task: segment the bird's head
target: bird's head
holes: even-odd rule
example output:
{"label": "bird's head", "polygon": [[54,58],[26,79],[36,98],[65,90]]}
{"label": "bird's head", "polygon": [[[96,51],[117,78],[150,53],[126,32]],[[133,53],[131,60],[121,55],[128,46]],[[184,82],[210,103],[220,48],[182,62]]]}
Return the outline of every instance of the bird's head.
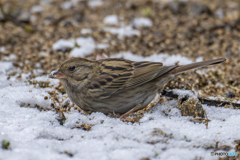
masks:
{"label": "bird's head", "polygon": [[55,79],[59,79],[62,81],[63,81],[67,80],[69,84],[75,85],[88,78],[91,73],[94,66],[94,62],[83,58],[72,58],[62,63],[58,69],[54,71],[52,71],[49,75],[49,77]]}

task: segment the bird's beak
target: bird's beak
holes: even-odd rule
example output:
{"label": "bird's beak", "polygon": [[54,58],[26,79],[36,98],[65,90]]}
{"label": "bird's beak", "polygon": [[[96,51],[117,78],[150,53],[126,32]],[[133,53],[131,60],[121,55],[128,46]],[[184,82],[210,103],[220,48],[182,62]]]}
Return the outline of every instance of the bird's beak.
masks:
{"label": "bird's beak", "polygon": [[58,70],[60,69],[53,71],[49,74],[49,78],[57,79],[61,79],[66,78],[64,74],[60,71]]}

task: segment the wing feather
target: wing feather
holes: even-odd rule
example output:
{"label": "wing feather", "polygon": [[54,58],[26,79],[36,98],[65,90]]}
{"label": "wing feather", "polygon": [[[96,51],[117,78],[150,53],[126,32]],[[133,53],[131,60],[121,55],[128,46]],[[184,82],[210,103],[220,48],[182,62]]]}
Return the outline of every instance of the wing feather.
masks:
{"label": "wing feather", "polygon": [[98,97],[98,99],[102,99],[107,98],[114,94],[118,92],[123,92],[130,89],[140,86],[152,80],[153,80],[177,67],[176,65],[172,66],[165,66],[164,67],[162,63],[150,62],[135,62],[127,60],[121,59],[102,59],[104,60],[99,60],[101,61],[100,66],[98,77],[93,78],[91,84],[87,87],[89,87],[89,91],[93,97]]}

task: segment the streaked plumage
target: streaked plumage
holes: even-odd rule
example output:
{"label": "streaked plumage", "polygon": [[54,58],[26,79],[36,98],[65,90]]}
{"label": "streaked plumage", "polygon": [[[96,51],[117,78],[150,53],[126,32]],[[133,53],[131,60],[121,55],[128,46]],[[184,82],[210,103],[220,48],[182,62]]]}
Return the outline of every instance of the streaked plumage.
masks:
{"label": "streaked plumage", "polygon": [[137,110],[146,107],[151,101],[159,90],[163,89],[163,85],[178,75],[185,71],[196,68],[220,63],[226,60],[224,58],[189,64],[181,66],[176,65],[170,66],[165,66],[161,63],[153,62],[136,62],[124,59],[112,58],[93,61],[81,58],[73,58],[62,63],[57,71],[53,72],[50,76],[52,78],[56,78],[60,79],[70,99],[83,110],[90,111],[97,111],[105,113],[111,113],[113,112],[123,114],[134,108],[134,107],[138,105]]}

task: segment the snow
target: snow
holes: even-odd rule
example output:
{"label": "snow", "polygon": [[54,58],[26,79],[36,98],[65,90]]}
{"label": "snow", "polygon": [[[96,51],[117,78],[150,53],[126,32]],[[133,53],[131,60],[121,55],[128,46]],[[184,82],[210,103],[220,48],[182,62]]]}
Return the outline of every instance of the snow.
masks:
{"label": "snow", "polygon": [[[90,115],[85,115],[73,109],[68,113],[64,113],[66,118],[64,125],[60,125],[57,119],[58,115],[55,111],[51,110],[51,96],[46,92],[54,89],[50,88],[44,88],[36,87],[20,80],[11,79],[7,81],[7,77],[3,71],[0,75],[0,141],[5,140],[10,141],[11,150],[6,150],[0,149],[0,159],[12,159],[16,160],[25,159],[50,159],[92,159],[90,160],[99,159],[115,159],[138,160],[142,158],[171,160],[172,159],[184,159],[189,160],[198,157],[202,157],[208,160],[218,158],[210,156],[210,152],[214,149],[204,149],[215,145],[218,140],[220,145],[229,145],[234,148],[234,140],[240,139],[239,131],[240,111],[228,108],[210,106],[202,105],[211,121],[208,125],[209,129],[203,124],[195,123],[188,121],[194,117],[183,117],[178,109],[176,100],[171,100],[157,105],[150,109],[138,123],[129,123],[123,122],[118,119],[108,117],[101,113],[97,112]],[[122,57],[138,61],[160,61],[167,65],[171,65],[178,61],[184,64],[193,62],[188,58],[179,55],[157,54],[147,57],[136,56],[129,52],[127,53],[120,53],[111,57]],[[46,75],[32,79],[39,81],[50,81],[50,86],[57,86],[59,81],[50,79]],[[189,91],[173,90],[173,92],[183,96],[187,94],[194,98],[195,94]],[[83,125],[82,124],[92,125],[91,131],[86,131],[75,127]],[[0,64],[7,70],[12,68],[10,62],[1,62]],[[50,111],[40,111],[36,108],[36,104]],[[59,95],[59,99],[69,99]],[[65,153],[70,153],[74,156],[71,157]],[[166,117],[163,111],[169,115]],[[82,41],[78,38],[77,42]],[[45,96],[49,97],[46,101]],[[105,122],[101,123],[102,119]]]}
{"label": "snow", "polygon": [[109,47],[109,45],[107,44],[95,44],[95,42],[93,38],[91,37],[79,37],[75,39],[64,40],[66,39],[61,39],[54,43],[53,46],[53,50],[63,50],[63,51],[67,49],[68,48],[72,49],[70,53],[70,56],[75,57],[85,57],[89,55],[94,52],[95,48],[103,49]]}
{"label": "snow", "polygon": [[109,45],[107,44],[99,44],[95,47],[99,49],[104,49],[109,47]]}
{"label": "snow", "polygon": [[99,7],[97,6],[102,6],[103,4],[102,0],[89,0],[88,3],[88,5],[92,8]]}
{"label": "snow", "polygon": [[213,68],[209,68],[201,70],[196,70],[197,73],[203,75],[207,72],[214,71],[212,72],[217,71]]}
{"label": "snow", "polygon": [[69,40],[62,39],[58,40],[58,41],[54,43],[52,48],[54,49],[52,50],[65,50],[67,48],[73,48],[74,46],[74,40],[73,39]]}
{"label": "snow", "polygon": [[17,59],[17,56],[14,54],[9,55],[11,56],[6,56],[5,55],[4,60],[8,61]]}
{"label": "snow", "polygon": [[12,62],[1,62],[0,60],[0,73],[3,72],[5,72],[11,69],[13,66]]}
{"label": "snow", "polygon": [[0,52],[5,52],[6,48],[5,50],[5,47],[0,47]]}
{"label": "snow", "polygon": [[132,25],[135,27],[151,27],[152,26],[152,22],[149,18],[139,17],[141,18],[136,18],[132,21]]}
{"label": "snow", "polygon": [[196,96],[193,92],[192,94],[192,91],[188,90],[172,89],[173,93],[177,94],[178,95],[179,95],[178,99],[181,99],[187,96],[188,97],[192,97],[197,98],[197,94]]}
{"label": "snow", "polygon": [[41,6],[37,5],[36,5],[32,7],[30,11],[32,12],[30,13],[39,13],[43,12],[43,8]]}
{"label": "snow", "polygon": [[216,10],[215,13],[215,14],[218,18],[223,19],[224,18],[224,14],[222,9],[220,8]]}
{"label": "snow", "polygon": [[[75,39],[61,39],[55,42],[52,47],[54,51],[55,50],[60,50],[64,51],[68,48],[72,49],[70,53],[70,56],[77,57],[85,57],[89,55],[94,52],[95,48],[103,49],[109,47],[108,44],[96,44],[93,38],[91,37],[79,37]],[[114,27],[107,27],[103,28],[104,31],[112,33],[112,34],[116,34],[121,38],[125,37],[138,36],[141,34],[139,30],[133,29],[132,25],[126,26],[123,23],[120,28]],[[82,29],[81,32],[83,34],[91,33],[93,31],[90,29]],[[112,19],[111,16],[110,19]]]}
{"label": "snow", "polygon": [[[99,112],[86,115],[73,108],[68,113],[64,113],[66,120],[64,124],[60,125],[58,121],[59,114],[51,107],[52,103],[60,107],[58,103],[57,104],[51,100],[52,96],[47,92],[54,91],[59,84],[59,80],[49,79],[47,75],[43,76],[39,76],[30,80],[50,82],[50,87],[44,88],[30,84],[26,81],[31,73],[24,74],[18,69],[13,67],[14,57],[12,58],[4,58],[5,62],[0,60],[0,141],[5,140],[10,142],[10,150],[5,150],[0,147],[0,159],[8,160],[20,160],[25,159],[48,160],[53,159],[66,160],[70,159],[103,160],[115,159],[136,160],[147,158],[154,160],[162,159],[165,160],[190,160],[201,157],[206,160],[219,159],[209,154],[215,149],[208,149],[215,146],[218,140],[220,145],[228,145],[234,148],[234,140],[240,139],[239,129],[240,111],[235,109],[220,107],[203,105],[209,119],[208,128],[207,130],[205,124],[194,123],[189,120],[194,118],[189,116],[183,117],[180,111],[177,107],[178,100],[169,100],[150,109],[139,122],[133,123],[122,122],[119,118],[111,118]],[[53,44],[53,50],[64,50],[71,48],[70,55],[78,57],[85,57],[93,53],[96,48],[107,48],[109,44],[99,43],[98,45],[92,37],[79,37],[75,39],[60,39]],[[138,56],[130,52],[121,52],[110,57],[113,58],[123,58],[136,61],[146,61],[161,62],[165,65],[172,65],[178,62],[181,65],[192,63],[192,59],[178,55],[170,55],[166,53],[155,54],[147,57]],[[131,26],[120,25],[122,27],[106,27],[102,29],[120,37],[131,36],[137,36],[142,33]],[[196,98],[198,93],[174,89],[172,91],[182,97],[187,96]],[[59,94],[56,98],[60,101],[65,101],[69,100],[66,94]],[[17,71],[16,77],[11,77],[8,81],[8,71]],[[102,1],[91,0],[87,3],[93,7],[97,5],[93,3],[102,3]],[[92,126],[89,131],[83,130],[80,126],[84,124]],[[91,33],[91,29],[82,29],[81,34]],[[205,69],[197,71],[203,74],[212,69]],[[37,75],[42,71],[38,63],[39,69],[33,71]],[[49,54],[46,52],[40,52],[41,55]],[[140,25],[146,27],[146,21]],[[23,79],[16,79],[20,74]],[[40,111],[39,107],[46,110]],[[202,57],[196,60],[201,61]],[[217,97],[209,97],[213,99]],[[228,152],[233,152],[233,149]],[[46,0],[40,2],[47,2]]]}
{"label": "snow", "polygon": [[93,38],[91,37],[86,38],[80,37],[76,39],[76,43],[81,47],[75,47],[70,53],[71,56],[78,57],[84,57],[88,55],[89,55],[94,52],[95,48],[95,42]]}
{"label": "snow", "polygon": [[61,5],[61,8],[66,10],[70,9],[73,5],[71,1],[65,1],[67,2],[63,2]]}
{"label": "snow", "polygon": [[87,34],[92,32],[92,30],[90,29],[82,29],[81,32],[83,34]]}
{"label": "snow", "polygon": [[105,31],[107,31],[113,34],[116,34],[120,37],[126,37],[124,36],[129,37],[136,35],[137,36],[141,34],[139,30],[133,29],[132,26],[128,25],[130,26],[124,26],[120,28],[112,27],[106,27],[102,29]]}
{"label": "snow", "polygon": [[118,19],[117,15],[109,15],[104,18],[104,22],[105,24],[114,25],[118,25]]}
{"label": "snow", "polygon": [[111,58],[123,58],[136,61],[146,61],[161,62],[165,65],[172,65],[176,63],[177,62],[179,62],[180,65],[184,65],[187,64],[192,63],[194,62],[190,59],[186,57],[184,57],[180,55],[169,55],[165,53],[157,54],[151,55],[153,56],[144,57],[137,55],[132,54],[134,53],[128,52],[120,52],[119,54],[113,55],[112,54]]}

